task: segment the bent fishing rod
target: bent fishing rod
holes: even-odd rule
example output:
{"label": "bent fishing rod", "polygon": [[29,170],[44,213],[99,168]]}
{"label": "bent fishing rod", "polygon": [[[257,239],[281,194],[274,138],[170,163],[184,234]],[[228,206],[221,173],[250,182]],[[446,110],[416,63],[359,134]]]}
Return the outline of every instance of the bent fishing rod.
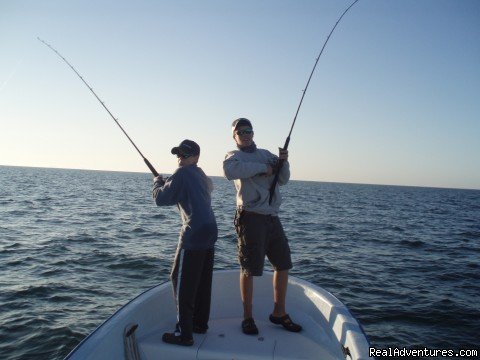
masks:
{"label": "bent fishing rod", "polygon": [[145,157],[123,128],[118,121],[110,111],[105,104],[98,96],[94,91],[92,87],[88,84],[76,69],[54,48],[49,44],[40,38],[38,36],[37,39],[48,47],[58,55],[75,73],[82,81],[88,88],[99,102],[112,118],[126,136],[130,142],[134,147],[143,159],[143,160],[154,176],[159,176],[159,174],[151,164]]}
{"label": "bent fishing rod", "polygon": [[[289,145],[291,135],[299,113],[303,100],[316,67],[323,52],[333,32],[343,17],[359,0],[355,0],[342,14],[337,21],[330,32],[319,53],[304,89],[298,106],[289,132],[282,150],[287,150]],[[269,192],[269,204],[271,204],[274,196],[276,186],[278,182],[280,171],[283,168],[284,160],[280,159],[277,167],[274,179],[270,187]]]}

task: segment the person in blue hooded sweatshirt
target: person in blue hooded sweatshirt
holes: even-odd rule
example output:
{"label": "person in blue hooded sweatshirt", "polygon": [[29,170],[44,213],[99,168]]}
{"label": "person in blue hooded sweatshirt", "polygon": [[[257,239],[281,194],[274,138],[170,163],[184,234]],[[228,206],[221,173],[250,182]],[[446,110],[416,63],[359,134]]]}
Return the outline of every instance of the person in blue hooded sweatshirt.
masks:
{"label": "person in blue hooded sweatshirt", "polygon": [[180,233],[179,241],[171,273],[171,277],[177,310],[177,323],[174,332],[163,334],[162,340],[167,343],[186,346],[194,345],[193,333],[203,333],[207,332],[210,312],[213,264],[214,264],[214,247],[218,234],[217,223],[211,205],[212,182],[197,164],[200,156],[200,146],[192,140],[183,140],[178,147],[172,148],[171,153],[177,156],[179,166],[171,177],[165,179],[161,176],[154,178],[153,197],[158,206],[178,205],[183,224]]}

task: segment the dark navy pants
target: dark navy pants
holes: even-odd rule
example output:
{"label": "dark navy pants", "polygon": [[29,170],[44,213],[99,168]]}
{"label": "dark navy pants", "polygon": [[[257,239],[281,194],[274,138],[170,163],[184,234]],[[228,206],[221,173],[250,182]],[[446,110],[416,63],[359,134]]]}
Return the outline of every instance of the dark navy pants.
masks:
{"label": "dark navy pants", "polygon": [[208,323],[210,312],[212,281],[212,276],[214,260],[214,249],[202,250],[187,250],[178,248],[172,269],[171,276],[173,287],[173,291],[177,307],[177,316],[178,326],[182,337],[186,339],[193,339],[192,332],[194,327],[203,330],[208,329]]}

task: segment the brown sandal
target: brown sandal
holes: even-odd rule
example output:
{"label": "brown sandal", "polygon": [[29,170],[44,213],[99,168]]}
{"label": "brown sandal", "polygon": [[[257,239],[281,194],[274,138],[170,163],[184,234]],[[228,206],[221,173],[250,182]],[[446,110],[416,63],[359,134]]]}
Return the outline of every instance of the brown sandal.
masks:
{"label": "brown sandal", "polygon": [[300,332],[303,328],[299,325],[294,323],[291,319],[288,314],[285,315],[281,317],[276,317],[271,314],[269,318],[269,320],[273,323],[278,325],[282,325],[286,330],[293,332]]}

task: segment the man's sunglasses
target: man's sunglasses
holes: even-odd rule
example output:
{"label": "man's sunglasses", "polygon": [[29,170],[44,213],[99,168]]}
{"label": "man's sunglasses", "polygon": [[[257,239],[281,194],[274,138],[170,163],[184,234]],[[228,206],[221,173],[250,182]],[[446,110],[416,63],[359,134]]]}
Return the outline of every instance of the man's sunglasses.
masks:
{"label": "man's sunglasses", "polygon": [[181,158],[186,159],[192,156],[191,154],[176,154],[177,158]]}
{"label": "man's sunglasses", "polygon": [[237,135],[241,136],[245,135],[249,135],[253,134],[253,130],[251,129],[246,129],[242,130],[237,130],[236,133]]}

